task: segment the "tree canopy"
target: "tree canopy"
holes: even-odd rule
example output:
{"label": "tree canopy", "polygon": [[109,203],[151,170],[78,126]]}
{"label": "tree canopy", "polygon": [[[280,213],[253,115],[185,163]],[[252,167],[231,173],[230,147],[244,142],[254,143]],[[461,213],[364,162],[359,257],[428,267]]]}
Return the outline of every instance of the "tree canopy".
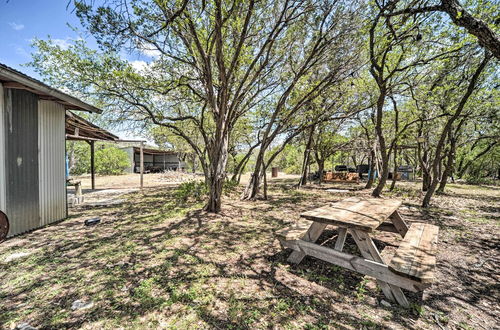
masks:
{"label": "tree canopy", "polygon": [[[99,47],[94,50],[81,38],[65,49],[50,39],[33,41],[36,48],[31,64],[47,81],[101,106],[109,120],[143,132],[161,145],[167,144],[189,155],[194,171],[198,163],[204,174],[209,197],[206,210],[220,212],[224,180],[238,181],[245,170],[251,174],[242,198],[254,199],[260,196],[265,174],[271,164],[288,164],[292,158],[302,170],[315,162],[321,180],[325,166],[346,149],[359,151],[353,163],[365,163],[380,174],[372,195],[381,196],[391,172],[395,173],[402,162],[412,165],[422,179],[423,205],[428,206],[435,191],[443,193],[448,178],[498,176],[499,106],[498,81],[499,37],[499,4],[492,1],[459,2],[454,0],[432,1],[352,1],[330,0],[313,1],[269,0],[158,1],[132,0],[84,1],[72,2],[84,29],[96,40]],[[141,62],[128,60],[124,53],[149,59]],[[365,187],[370,188],[374,182],[372,176]]]}

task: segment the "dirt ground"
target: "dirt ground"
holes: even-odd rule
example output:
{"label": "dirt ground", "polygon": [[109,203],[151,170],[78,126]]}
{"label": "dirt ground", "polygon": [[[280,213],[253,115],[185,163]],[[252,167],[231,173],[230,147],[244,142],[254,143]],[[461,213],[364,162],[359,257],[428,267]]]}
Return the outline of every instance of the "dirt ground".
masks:
{"label": "dirt ground", "polygon": [[[0,243],[0,327],[12,328],[24,322],[38,328],[138,328],[231,328],[322,329],[329,328],[352,329],[392,328],[397,329],[494,329],[499,325],[499,250],[500,188],[451,184],[446,195],[436,197],[432,208],[424,210],[419,207],[420,191],[415,183],[399,183],[395,192],[385,192],[386,197],[403,199],[401,214],[405,220],[432,223],[440,227],[437,261],[436,282],[422,294],[406,293],[412,306],[406,309],[394,304],[387,306],[381,304],[384,297],[373,279],[308,257],[299,266],[286,263],[290,250],[282,250],[273,233],[296,220],[301,212],[353,195],[367,195],[360,185],[312,185],[300,190],[292,188],[296,180],[280,179],[272,181],[269,201],[239,201],[239,190],[224,196],[222,214],[215,215],[202,212],[203,201],[179,199],[179,193],[175,185],[128,191],[120,196],[120,202],[105,206],[82,205],[72,210],[68,220]],[[396,234],[379,233],[376,242],[386,260],[396,251]],[[330,247],[337,231],[332,226],[319,240]],[[83,226],[84,219],[101,217],[101,223],[91,227]],[[346,248],[357,255],[353,241],[348,237]],[[71,309],[78,299],[84,308]]]}
{"label": "dirt ground", "polygon": [[[195,179],[202,180],[204,176],[200,173],[195,174],[178,172],[171,171],[173,172],[159,173],[152,173],[144,174],[143,178],[144,182],[144,187],[153,187],[177,185],[182,182]],[[130,174],[112,176],[96,176],[96,189],[131,189],[140,187],[140,175],[136,173],[132,173]],[[91,188],[91,180],[90,175],[73,176],[73,180],[81,181],[83,189],[88,190]],[[270,173],[268,173],[268,180],[271,182],[287,179],[298,179],[299,175],[289,174],[279,172],[277,178],[272,178]],[[241,180],[242,184],[248,182],[250,175],[249,173],[242,175]]]}
{"label": "dirt ground", "polygon": [[[143,175],[144,187],[156,187],[177,185],[182,182],[194,179],[202,179],[201,174],[196,174],[177,172],[171,171],[173,172],[159,173],[148,173]],[[130,173],[130,174],[107,176],[96,175],[95,182],[95,189],[127,189],[140,188],[140,174],[134,173]],[[91,179],[90,175],[83,175],[81,176],[74,176],[73,179],[82,183],[82,189],[87,190],[91,189]]]}

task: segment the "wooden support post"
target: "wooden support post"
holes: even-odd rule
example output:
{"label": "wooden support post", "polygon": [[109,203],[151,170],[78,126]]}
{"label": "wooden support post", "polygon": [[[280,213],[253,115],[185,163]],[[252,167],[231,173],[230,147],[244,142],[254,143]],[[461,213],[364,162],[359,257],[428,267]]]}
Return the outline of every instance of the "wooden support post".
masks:
{"label": "wooden support post", "polygon": [[[315,222],[313,222],[309,228],[307,232],[302,239],[303,240],[305,241],[314,243],[320,236],[324,230],[326,228],[327,224]],[[288,262],[296,264],[299,264],[303,259],[306,255],[303,251],[293,251],[287,260]]]}
{"label": "wooden support post", "polygon": [[394,213],[389,217],[391,221],[400,235],[404,238],[409,228],[405,221],[403,220],[398,212],[399,211],[394,211]]}
{"label": "wooden support post", "polygon": [[144,142],[142,141],[141,140],[140,147],[140,188],[143,189],[143,184],[144,166],[144,159],[143,146]]}
{"label": "wooden support post", "polygon": [[90,141],[89,144],[90,144],[91,158],[91,165],[90,163],[91,169],[91,189],[94,190],[95,190],[95,141]]}
{"label": "wooden support post", "polygon": [[341,227],[338,228],[338,234],[339,232],[335,245],[335,250],[340,251],[344,250],[343,249],[347,234],[347,229],[342,227]]}
{"label": "wooden support post", "polygon": [[[370,236],[365,232],[358,230],[351,230],[351,233],[356,243],[359,248],[361,253],[366,259],[374,261],[378,263],[384,264],[379,252]],[[386,282],[381,280],[376,280],[387,298],[392,301],[397,301],[401,305],[405,307],[410,306],[405,296],[400,287]]]}

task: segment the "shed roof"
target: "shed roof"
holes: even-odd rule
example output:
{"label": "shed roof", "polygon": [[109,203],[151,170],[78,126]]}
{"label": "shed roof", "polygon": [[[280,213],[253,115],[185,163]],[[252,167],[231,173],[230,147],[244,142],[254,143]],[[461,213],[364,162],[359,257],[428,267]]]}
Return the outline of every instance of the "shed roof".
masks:
{"label": "shed roof", "polygon": [[[143,152],[144,154],[163,155],[170,154],[175,155],[173,154],[178,154],[180,153],[175,151],[169,150],[161,150],[149,148],[143,148]],[[139,153],[140,151],[140,147],[134,147],[133,146],[134,152]]]}
{"label": "shed roof", "polygon": [[49,86],[46,84],[10,67],[0,63],[0,83],[2,83],[4,87],[8,88],[21,89],[27,90],[37,95],[42,99],[54,101],[63,105],[66,109],[87,111],[92,112],[101,113],[101,110],[78,99]]}
{"label": "shed roof", "polygon": [[66,115],[66,138],[69,140],[80,140],[93,141],[98,140],[111,141],[115,141],[119,139],[117,136],[95,125],[83,118],[67,110]]}

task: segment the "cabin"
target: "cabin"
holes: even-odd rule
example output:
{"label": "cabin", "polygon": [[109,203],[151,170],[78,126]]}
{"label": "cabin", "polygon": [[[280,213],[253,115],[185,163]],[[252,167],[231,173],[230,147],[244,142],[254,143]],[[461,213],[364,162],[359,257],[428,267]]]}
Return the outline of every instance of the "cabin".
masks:
{"label": "cabin", "polygon": [[67,217],[66,170],[65,169],[65,121],[67,110],[73,110],[100,113],[101,110],[78,99],[62,92],[5,65],[0,63],[0,215],[7,218],[10,225],[7,237],[32,230],[63,219]]}

